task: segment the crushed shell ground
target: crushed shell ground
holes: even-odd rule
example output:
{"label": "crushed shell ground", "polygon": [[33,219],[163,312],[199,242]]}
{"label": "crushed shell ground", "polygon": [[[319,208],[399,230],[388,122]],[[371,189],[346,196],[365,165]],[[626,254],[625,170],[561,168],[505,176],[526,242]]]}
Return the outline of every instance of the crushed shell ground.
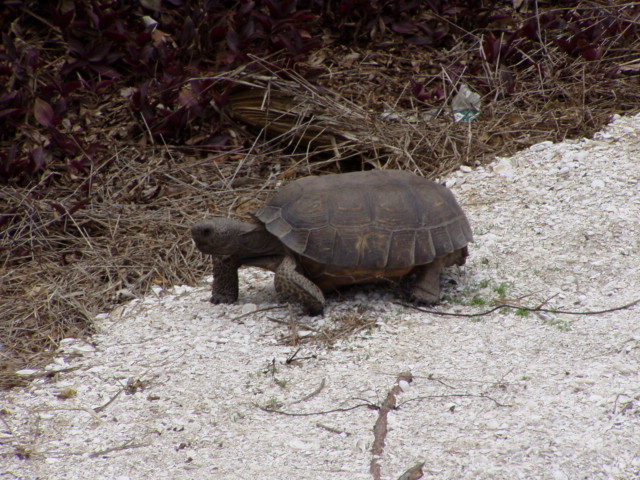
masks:
{"label": "crushed shell ground", "polygon": [[[594,139],[538,144],[512,158],[502,158],[487,167],[465,168],[446,180],[470,218],[476,237],[467,266],[449,271],[442,282],[446,299],[435,311],[470,314],[465,318],[420,312],[398,305],[395,294],[382,288],[350,290],[341,298],[331,297],[324,319],[301,317],[297,324],[301,347],[284,345],[282,339],[290,334],[288,309],[262,310],[277,305],[270,274],[248,268],[241,273],[241,302],[217,307],[207,302],[209,287],[205,278],[199,288],[175,287],[134,301],[98,318],[99,333],[87,342],[67,338],[48,370],[61,372],[52,378],[36,380],[27,388],[0,393],[0,479],[172,479],[349,480],[368,479],[377,410],[363,406],[343,412],[351,406],[381,403],[401,372],[412,372],[414,379],[398,397],[399,407],[389,414],[389,429],[381,461],[383,479],[395,479],[418,462],[424,462],[424,479],[640,479],[640,305],[599,314],[571,315],[553,311],[591,312],[625,306],[640,297],[640,117],[618,118]],[[303,341],[306,336],[355,316],[375,322],[375,326],[330,344]],[[481,316],[497,302],[549,310],[544,312],[504,309]],[[271,413],[259,407],[273,408],[305,417]]]}

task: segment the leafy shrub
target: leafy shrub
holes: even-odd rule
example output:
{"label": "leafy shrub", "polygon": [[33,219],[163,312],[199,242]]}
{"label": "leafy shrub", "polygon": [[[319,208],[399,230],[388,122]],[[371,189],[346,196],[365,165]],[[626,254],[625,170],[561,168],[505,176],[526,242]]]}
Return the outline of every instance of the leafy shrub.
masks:
{"label": "leafy shrub", "polygon": [[[4,37],[0,51],[0,122],[0,179],[24,182],[46,170],[86,176],[111,140],[107,135],[87,134],[83,111],[98,110],[105,127],[110,126],[101,111],[107,103],[126,102],[138,125],[131,131],[120,132],[121,137],[134,138],[150,133],[153,139],[214,149],[225,148],[232,140],[218,111],[225,106],[230,86],[221,80],[212,80],[213,75],[239,67],[254,68],[250,63],[253,57],[266,58],[281,69],[294,68],[304,74],[307,55],[321,46],[326,35],[345,43],[367,43],[372,47],[405,43],[431,48],[449,47],[474,37],[480,39],[479,48],[464,65],[450,65],[452,79],[463,73],[474,76],[476,85],[490,91],[494,86],[484,73],[499,64],[511,71],[533,66],[543,71],[545,51],[540,45],[554,45],[567,55],[597,62],[611,48],[637,41],[639,5],[625,4],[564,2],[567,6],[550,8],[536,14],[522,14],[505,2],[494,0],[254,0],[228,1],[144,0],[137,2],[106,0],[47,2],[11,0],[3,4],[0,21]],[[417,100],[444,100],[444,93],[415,80],[411,86]],[[515,74],[511,74],[506,92],[516,91]],[[615,69],[604,73],[610,77],[618,75]]]}

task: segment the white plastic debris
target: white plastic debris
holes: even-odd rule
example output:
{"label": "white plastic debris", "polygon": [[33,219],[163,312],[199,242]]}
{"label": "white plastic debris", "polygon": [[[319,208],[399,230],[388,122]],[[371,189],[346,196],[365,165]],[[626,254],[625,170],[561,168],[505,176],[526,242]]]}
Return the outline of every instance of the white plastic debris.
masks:
{"label": "white plastic debris", "polygon": [[479,117],[481,109],[481,99],[480,95],[470,89],[466,84],[462,84],[459,89],[458,92],[452,100],[451,107],[454,114],[454,120],[457,122],[470,122],[475,120]]}

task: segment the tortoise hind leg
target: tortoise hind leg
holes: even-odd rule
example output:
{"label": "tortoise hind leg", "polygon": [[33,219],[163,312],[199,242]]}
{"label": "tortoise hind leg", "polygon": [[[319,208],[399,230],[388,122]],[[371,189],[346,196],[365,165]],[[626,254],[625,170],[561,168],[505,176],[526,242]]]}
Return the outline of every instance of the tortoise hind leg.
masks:
{"label": "tortoise hind leg", "polygon": [[295,259],[287,254],[276,271],[274,282],[277,293],[286,300],[291,300],[300,303],[308,311],[310,315],[318,315],[322,313],[324,307],[325,299],[323,294],[319,287],[309,279],[297,271],[297,267]]}
{"label": "tortoise hind leg", "polygon": [[440,275],[444,265],[442,258],[437,258],[430,264],[420,267],[415,274],[415,279],[409,286],[410,301],[418,303],[431,304],[438,303],[440,299]]}

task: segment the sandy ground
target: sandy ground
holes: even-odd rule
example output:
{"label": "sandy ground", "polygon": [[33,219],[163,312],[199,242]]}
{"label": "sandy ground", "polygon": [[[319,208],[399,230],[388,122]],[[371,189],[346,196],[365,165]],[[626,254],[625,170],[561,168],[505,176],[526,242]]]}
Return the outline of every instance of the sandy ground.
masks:
{"label": "sandy ground", "polygon": [[[467,266],[450,271],[443,280],[446,300],[429,314],[398,305],[398,297],[382,288],[349,290],[343,298],[331,297],[324,319],[300,317],[295,324],[301,346],[287,345],[292,333],[288,309],[266,309],[277,305],[270,274],[250,268],[242,272],[241,299],[237,305],[215,306],[207,302],[209,285],[161,290],[98,318],[100,332],[88,342],[67,338],[48,371],[60,373],[34,382],[27,388],[0,393],[0,479],[261,479],[348,480],[369,479],[377,408],[396,384],[399,373],[411,372],[413,382],[403,382],[397,408],[388,414],[388,432],[380,463],[383,479],[397,479],[411,466],[424,461],[423,479],[640,479],[640,306],[620,308],[640,298],[640,117],[620,118],[594,139],[541,144],[484,168],[465,168],[446,180],[471,220],[476,238]],[[354,319],[370,322],[370,327],[329,344],[318,340],[323,332]],[[545,311],[506,308],[482,315],[499,301]]]}

